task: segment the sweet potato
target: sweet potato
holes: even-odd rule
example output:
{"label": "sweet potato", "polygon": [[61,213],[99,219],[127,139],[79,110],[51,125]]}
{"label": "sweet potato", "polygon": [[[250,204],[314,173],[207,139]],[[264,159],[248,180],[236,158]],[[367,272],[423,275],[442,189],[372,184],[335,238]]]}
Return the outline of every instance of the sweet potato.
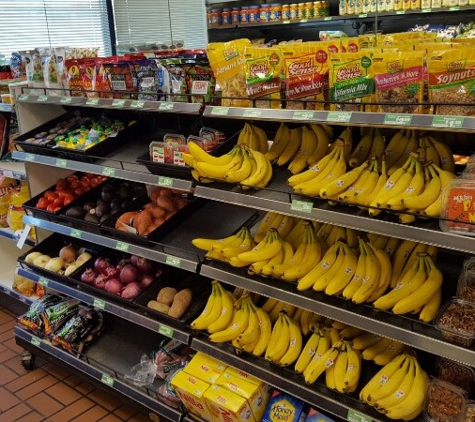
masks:
{"label": "sweet potato", "polygon": [[174,298],[178,292],[175,288],[169,287],[163,287],[159,292],[156,300],[161,303],[165,304],[169,306],[172,305]]}
{"label": "sweet potato", "polygon": [[123,214],[117,219],[115,226],[116,229],[122,230],[124,229],[123,225],[133,226],[135,216],[138,212],[127,212]]}
{"label": "sweet potato", "polygon": [[167,212],[176,210],[175,209],[175,202],[172,197],[166,196],[159,196],[156,201],[156,205],[160,207],[166,211]]}
{"label": "sweet potato", "polygon": [[156,200],[160,195],[161,190],[160,188],[156,188],[151,191],[149,196],[152,201],[155,202]]}
{"label": "sweet potato", "polygon": [[168,312],[168,315],[177,319],[181,318],[189,307],[192,301],[192,292],[190,289],[186,288],[177,293],[174,298],[173,302]]}
{"label": "sweet potato", "polygon": [[154,204],[151,204],[151,205],[148,209],[151,213],[153,215],[154,219],[162,218],[166,213],[166,211],[162,208]]}
{"label": "sweet potato", "polygon": [[160,191],[160,196],[172,196],[173,194],[171,190],[166,188],[162,188]]}
{"label": "sweet potato", "polygon": [[133,226],[136,230],[139,235],[144,235],[152,224],[154,219],[153,218],[152,214],[147,210],[142,210],[144,211],[139,212],[134,218]]}
{"label": "sweet potato", "polygon": [[148,307],[156,311],[167,314],[168,313],[170,308],[166,305],[157,301],[153,300],[152,300],[148,302],[147,307]]}

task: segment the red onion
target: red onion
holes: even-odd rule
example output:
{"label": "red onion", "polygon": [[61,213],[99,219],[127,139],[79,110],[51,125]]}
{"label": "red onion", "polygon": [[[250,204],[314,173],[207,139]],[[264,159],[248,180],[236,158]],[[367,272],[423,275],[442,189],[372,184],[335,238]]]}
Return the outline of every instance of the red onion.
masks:
{"label": "red onion", "polygon": [[141,291],[142,290],[141,285],[137,282],[134,282],[127,284],[122,291],[121,296],[122,297],[126,299],[132,299],[136,297]]}
{"label": "red onion", "polygon": [[117,267],[117,268],[120,272],[124,266],[131,263],[131,260],[129,259],[124,259],[120,260],[116,267]]}
{"label": "red onion", "polygon": [[113,294],[120,296],[123,288],[123,286],[119,279],[115,278],[110,278],[105,284],[105,291],[110,293]]}
{"label": "red onion", "polygon": [[89,268],[81,275],[81,281],[87,284],[93,284],[95,280],[98,275],[98,273],[95,269]]}
{"label": "red onion", "polygon": [[120,273],[120,270],[116,267],[112,266],[108,266],[110,267],[107,267],[103,270],[99,271],[108,279],[115,278],[118,278]]}
{"label": "red onion", "polygon": [[128,284],[136,281],[140,278],[140,274],[138,270],[135,266],[131,264],[127,264],[127,265],[123,267],[120,273],[120,281],[124,284]]}
{"label": "red onion", "polygon": [[151,275],[147,274],[143,274],[140,283],[143,288],[145,288],[155,281],[155,278]]}
{"label": "red onion", "polygon": [[110,266],[111,264],[109,259],[104,257],[99,257],[95,260],[94,267],[95,269],[101,272],[106,268]]}
{"label": "red onion", "polygon": [[152,270],[152,265],[150,261],[145,258],[141,257],[137,257],[135,264],[134,264],[141,273],[146,274],[150,273]]}
{"label": "red onion", "polygon": [[94,286],[99,289],[102,290],[104,290],[107,279],[103,274],[99,274],[94,281]]}

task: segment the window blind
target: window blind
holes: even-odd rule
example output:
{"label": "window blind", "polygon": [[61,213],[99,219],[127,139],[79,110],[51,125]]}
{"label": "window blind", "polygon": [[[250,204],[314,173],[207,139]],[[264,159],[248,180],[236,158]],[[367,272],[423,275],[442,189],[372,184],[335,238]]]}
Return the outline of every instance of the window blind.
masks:
{"label": "window blind", "polygon": [[0,0],[0,53],[8,56],[13,51],[31,49],[35,47],[56,46],[83,47],[99,47],[99,56],[110,55],[112,51],[111,46],[106,0]]}
{"label": "window blind", "polygon": [[142,45],[150,43],[165,44],[169,45],[176,41],[184,40],[186,48],[192,48],[207,47],[206,10],[204,0],[114,0],[113,5],[117,44],[121,47],[132,45]]}

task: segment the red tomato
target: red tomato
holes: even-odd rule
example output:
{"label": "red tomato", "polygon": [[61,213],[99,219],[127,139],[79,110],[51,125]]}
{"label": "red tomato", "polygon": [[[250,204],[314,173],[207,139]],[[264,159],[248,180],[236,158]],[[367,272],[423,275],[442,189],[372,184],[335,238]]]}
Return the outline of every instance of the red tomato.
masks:
{"label": "red tomato", "polygon": [[82,181],[81,179],[81,187],[85,189],[85,188],[89,188],[90,187],[90,183],[88,179],[87,183]]}
{"label": "red tomato", "polygon": [[91,179],[97,176],[91,173],[85,173],[83,177],[85,177],[89,179]]}
{"label": "red tomato", "polygon": [[42,209],[47,209],[48,204],[49,206],[49,202],[46,198],[42,197],[44,198],[40,198],[36,206],[37,208]]}
{"label": "red tomato", "polygon": [[85,186],[90,186],[90,179],[88,177],[84,176],[80,179],[82,185]]}
{"label": "red tomato", "polygon": [[69,190],[65,189],[63,190],[57,191],[58,195],[60,198],[64,198],[72,195],[72,192]]}
{"label": "red tomato", "polygon": [[82,186],[80,182],[77,180],[75,181],[74,181],[69,184],[69,188],[74,191],[76,189],[80,188]]}
{"label": "red tomato", "polygon": [[55,210],[57,207],[52,203],[51,203],[47,206],[46,210],[49,212],[55,212]]}
{"label": "red tomato", "polygon": [[66,206],[70,204],[75,198],[73,195],[68,195],[70,196],[64,197],[64,203],[63,201],[64,206]]}
{"label": "red tomato", "polygon": [[66,179],[68,183],[71,183],[78,180],[79,179],[77,175],[73,174],[73,175],[68,176]]}
{"label": "red tomato", "polygon": [[55,205],[56,206],[61,206],[61,208],[64,204],[64,198],[59,197],[57,198],[53,201],[54,206]]}
{"label": "red tomato", "polygon": [[53,211],[56,212],[62,209],[60,208],[62,207],[55,207]]}
{"label": "red tomato", "polygon": [[93,188],[97,186],[101,183],[99,179],[100,178],[95,177],[91,179],[90,180],[90,186]]}
{"label": "red tomato", "polygon": [[47,191],[44,195],[46,199],[50,202],[54,201],[55,199],[59,197],[58,193],[54,192]]}
{"label": "red tomato", "polygon": [[86,193],[90,191],[91,189],[92,188],[88,186],[88,187],[81,188],[86,192]]}
{"label": "red tomato", "polygon": [[79,196],[83,195],[86,191],[82,188],[79,188],[74,190],[74,194],[77,196]]}
{"label": "red tomato", "polygon": [[56,186],[57,190],[59,188],[66,188],[68,184],[68,182],[64,179],[60,179],[56,182]]}

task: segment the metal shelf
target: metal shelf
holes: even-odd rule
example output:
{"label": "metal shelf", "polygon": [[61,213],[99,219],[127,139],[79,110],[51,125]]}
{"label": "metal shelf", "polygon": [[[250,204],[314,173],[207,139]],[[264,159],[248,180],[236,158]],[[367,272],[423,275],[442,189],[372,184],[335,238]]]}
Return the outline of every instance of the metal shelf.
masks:
{"label": "metal shelf", "polygon": [[202,107],[201,103],[170,102],[164,101],[153,101],[131,100],[96,98],[46,95],[22,94],[18,96],[17,101],[23,103],[48,104],[67,106],[73,106],[97,108],[127,110],[144,111],[164,113],[185,114],[193,114],[198,115],[201,111]]}
{"label": "metal shelf", "polygon": [[[338,206],[332,206],[323,200],[312,200],[311,198],[294,195],[291,187],[287,185],[287,180],[290,174],[288,171],[274,168],[274,177],[272,183],[265,189],[243,193],[239,186],[222,183],[215,183],[211,185],[200,185],[195,188],[195,196],[221,202],[267,211],[271,211],[296,217],[348,227],[354,229],[425,243],[465,253],[475,253],[475,237],[462,236],[441,231],[437,220],[417,220],[416,225],[406,225],[386,220],[391,217],[384,213],[378,218],[370,218],[366,211],[354,207]],[[309,208],[296,207],[292,200],[305,201]]]}
{"label": "metal shelf", "polygon": [[[5,229],[1,228],[0,231],[0,237],[3,237],[7,239],[11,240],[15,242],[18,242],[19,239],[18,238],[10,229]],[[30,239],[26,239],[24,244],[30,246],[34,246],[35,244],[35,242]]]}
{"label": "metal shelf", "polygon": [[0,103],[0,113],[3,112],[8,113],[12,113],[14,110],[14,106],[11,104],[4,103]]}
{"label": "metal shelf", "polygon": [[206,106],[203,115],[207,117],[233,119],[240,119],[277,122],[318,123],[325,123],[334,125],[384,127],[393,128],[408,128],[428,130],[471,132],[475,131],[475,117],[433,115],[398,113],[349,112],[314,111],[308,110],[265,109],[213,106]]}
{"label": "metal shelf", "polygon": [[73,171],[80,171],[128,180],[136,182],[172,188],[179,190],[189,191],[193,188],[193,181],[184,180],[161,176],[154,175],[148,172],[143,172],[144,166],[132,162],[118,160],[124,156],[130,160],[129,154],[134,154],[133,159],[137,157],[137,144],[126,145],[121,151],[111,153],[111,157],[103,158],[100,164],[77,161],[16,151],[13,152],[13,158],[18,160],[46,165],[61,168],[66,168]]}
{"label": "metal shelf", "polygon": [[406,344],[425,351],[473,366],[475,361],[475,348],[466,348],[444,341],[440,331],[433,326],[408,317],[394,315],[388,312],[379,311],[367,305],[357,305],[338,297],[331,297],[324,294],[310,290],[302,292],[298,291],[295,284],[280,280],[246,276],[246,270],[235,269],[228,265],[216,262],[210,262],[201,266],[201,275],[266,296],[271,297],[320,314],[339,321]]}
{"label": "metal shelf", "polygon": [[117,316],[130,322],[179,341],[188,344],[190,339],[190,334],[177,324],[173,326],[170,324],[164,324],[154,319],[127,308],[122,303],[115,303],[105,299],[96,298],[94,295],[84,291],[77,287],[66,285],[56,280],[38,275],[32,270],[19,267],[18,274],[57,292],[81,301],[96,308]]}
{"label": "metal shelf", "polygon": [[[111,371],[99,369],[89,362],[89,359],[85,360],[72,355],[58,347],[53,346],[47,341],[41,339],[33,335],[19,327],[15,327],[14,331],[17,343],[22,347],[35,355],[46,356],[56,359],[62,364],[78,372],[96,384],[110,389],[114,392],[129,400],[133,400],[148,411],[159,415],[168,421],[181,422],[183,415],[179,410],[172,408],[161,402],[154,396],[150,390],[139,389],[118,378],[118,376]],[[109,353],[102,352],[103,358],[112,355],[114,350],[109,350]],[[93,348],[95,343],[90,346]]]}
{"label": "metal shelf", "polygon": [[[238,357],[234,352],[234,348],[229,344],[224,343],[218,344],[213,343],[204,338],[193,338],[191,348],[212,356],[250,374],[259,379],[309,404],[332,414],[340,418],[354,422],[359,421],[385,422],[390,421],[372,408],[362,403],[355,397],[338,393],[319,383],[308,386],[304,383],[302,377],[289,369],[280,368],[273,364],[264,360],[244,353]],[[419,416],[416,421],[423,420]]]}
{"label": "metal shelf", "polygon": [[140,246],[100,235],[81,231],[69,226],[40,219],[29,216],[25,216],[23,222],[27,224],[40,228],[94,243],[113,249],[144,257],[160,263],[174,266],[192,272],[197,272],[198,266],[200,261],[198,255],[187,251],[175,248],[169,245],[144,246]]}

